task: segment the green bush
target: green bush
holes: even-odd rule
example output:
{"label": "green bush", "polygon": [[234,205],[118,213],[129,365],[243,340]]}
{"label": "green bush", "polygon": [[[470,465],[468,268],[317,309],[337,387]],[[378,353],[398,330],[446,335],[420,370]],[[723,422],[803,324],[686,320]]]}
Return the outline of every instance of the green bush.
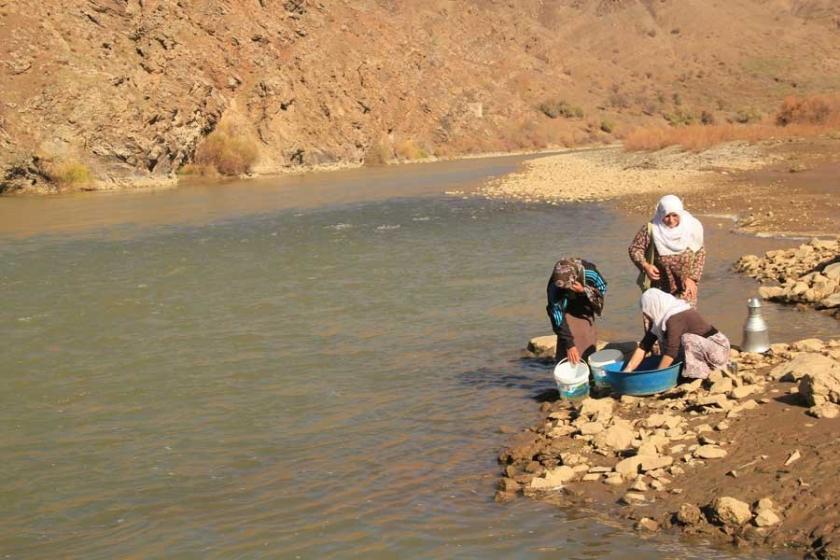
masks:
{"label": "green bush", "polygon": [[606,119],[604,119],[603,121],[602,119],[600,126],[600,130],[606,133],[612,133],[614,129],[614,123]]}

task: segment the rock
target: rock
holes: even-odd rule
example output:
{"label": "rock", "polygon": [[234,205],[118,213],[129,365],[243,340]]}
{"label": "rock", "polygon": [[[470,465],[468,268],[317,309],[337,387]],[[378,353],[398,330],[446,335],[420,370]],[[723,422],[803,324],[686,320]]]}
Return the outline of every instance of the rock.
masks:
{"label": "rock", "polygon": [[718,524],[732,526],[740,526],[749,521],[752,517],[752,513],[748,504],[731,497],[719,497],[713,503],[711,507],[713,520]]}
{"label": "rock", "polygon": [[641,458],[637,456],[633,456],[622,460],[617,463],[614,468],[615,472],[626,478],[634,477],[638,473],[641,462]]}
{"label": "rock", "polygon": [[571,467],[584,463],[586,460],[583,456],[577,453],[571,452],[565,452],[560,454],[562,464]]}
{"label": "rock", "polygon": [[693,454],[694,457],[702,459],[716,459],[725,457],[727,455],[727,451],[715,445],[702,445],[695,450]]}
{"label": "rock", "polygon": [[759,527],[767,527],[779,524],[781,520],[774,510],[774,504],[770,498],[763,498],[756,503],[755,510],[755,517],[754,522]]}
{"label": "rock", "polygon": [[755,511],[759,511],[765,509],[774,509],[774,504],[771,498],[762,498],[756,503],[755,507]]}
{"label": "rock", "polygon": [[728,400],[726,396],[727,395],[720,394],[716,395],[711,395],[698,399],[697,404],[701,406],[709,407],[714,406],[720,408],[724,410],[728,410],[732,405]]}
{"label": "rock", "polygon": [[622,475],[615,473],[612,474],[607,476],[604,480],[605,483],[611,485],[621,485],[626,481]]}
{"label": "rock", "polygon": [[641,400],[639,399],[641,398],[628,395],[621,395],[620,400],[621,404],[636,404]]}
{"label": "rock", "polygon": [[659,530],[659,523],[652,519],[647,517],[644,517],[638,521],[635,526],[635,529],[639,531],[644,531],[655,532]]}
{"label": "rock", "polygon": [[723,431],[729,428],[730,426],[728,422],[724,420],[720,422],[715,426],[715,430],[719,431]]}
{"label": "rock", "polygon": [[790,453],[787,459],[784,464],[784,466],[788,466],[790,465],[801,458],[801,454],[799,450],[795,450],[791,453]]}
{"label": "rock", "polygon": [[811,338],[798,341],[791,344],[791,348],[795,351],[802,352],[808,352],[817,353],[821,352],[824,347],[824,344],[822,340],[815,338]]}
{"label": "rock", "polygon": [[659,455],[659,449],[655,442],[646,442],[641,444],[637,450],[637,456],[643,457],[644,456],[654,456],[654,457]]}
{"label": "rock", "polygon": [[833,419],[840,416],[840,406],[833,403],[822,403],[824,404],[812,406],[808,411],[808,414],[814,417],[819,418]]}
{"label": "rock", "polygon": [[605,422],[613,416],[613,411],[614,401],[610,398],[595,399],[591,398],[585,398],[581,403],[579,411],[580,416],[588,417],[590,420],[595,421]]}
{"label": "rock", "polygon": [[784,297],[785,291],[782,287],[778,286],[762,286],[758,288],[758,292],[759,296],[763,299],[767,299],[771,300]]}
{"label": "rock", "polygon": [[601,473],[587,473],[582,477],[582,481],[596,481],[600,480],[603,476]]}
{"label": "rock", "polygon": [[709,385],[712,385],[724,379],[723,372],[720,370],[716,370],[711,372],[707,378]]}
{"label": "rock", "polygon": [[548,358],[553,359],[555,356],[557,335],[547,335],[532,338],[528,343],[527,350],[539,358]]}
{"label": "rock", "polygon": [[521,487],[517,482],[509,478],[504,478],[500,479],[497,485],[498,489],[499,490],[505,493],[515,493],[519,491]]}
{"label": "rock", "polygon": [[823,309],[832,309],[840,307],[840,292],[836,292],[829,296],[822,299],[818,302],[817,307]]}
{"label": "rock", "polygon": [[593,441],[596,447],[607,448],[616,451],[622,451],[628,449],[632,444],[634,437],[634,432],[628,423],[620,422],[622,423],[616,423],[597,435]]}
{"label": "rock", "polygon": [[699,524],[703,519],[702,513],[699,507],[693,504],[687,503],[683,503],[680,507],[675,516],[677,521],[681,524],[687,526],[691,526]]}
{"label": "rock", "polygon": [[626,505],[636,505],[647,502],[647,500],[644,494],[640,493],[631,491],[624,494],[620,501]]}
{"label": "rock", "polygon": [[755,385],[744,385],[734,388],[729,394],[730,398],[737,399],[739,400],[748,396],[756,392],[759,388]]}
{"label": "rock", "polygon": [[786,381],[796,381],[808,374],[817,375],[830,370],[835,367],[837,363],[832,359],[817,353],[803,353],[798,355],[791,360],[774,367],[769,374],[772,379]]}
{"label": "rock", "polygon": [[583,435],[594,435],[604,431],[604,427],[602,423],[598,422],[585,422],[579,426],[580,433]]}
{"label": "rock", "polygon": [[802,377],[799,386],[799,392],[807,403],[812,406],[819,405],[830,402],[840,405],[840,364],[832,359],[818,354],[810,354],[824,359],[820,361],[821,367],[812,366],[810,370]]}
{"label": "rock", "polygon": [[781,520],[777,514],[770,509],[766,509],[758,512],[755,517],[754,521],[757,527],[767,527],[779,524]]}
{"label": "rock", "polygon": [[672,416],[665,414],[657,414],[652,415],[645,419],[642,423],[644,427],[653,429],[665,426],[668,421]]}
{"label": "rock", "polygon": [[547,470],[542,477],[537,477],[531,480],[530,488],[542,490],[562,487],[563,484],[572,480],[576,477],[576,473],[571,467],[565,466],[560,466],[553,469]]}
{"label": "rock", "polygon": [[645,456],[641,457],[641,461],[639,466],[641,471],[644,472],[650,471],[667,467],[673,464],[673,457],[666,455],[664,456]]}
{"label": "rock", "polygon": [[525,460],[531,460],[541,449],[541,437],[537,434],[533,432],[523,432],[513,437],[510,445],[502,450],[499,455],[499,462],[503,464],[508,464]]}
{"label": "rock", "polygon": [[718,394],[723,394],[728,393],[733,390],[733,384],[732,380],[728,378],[725,378],[721,380],[713,383],[708,391],[713,395]]}

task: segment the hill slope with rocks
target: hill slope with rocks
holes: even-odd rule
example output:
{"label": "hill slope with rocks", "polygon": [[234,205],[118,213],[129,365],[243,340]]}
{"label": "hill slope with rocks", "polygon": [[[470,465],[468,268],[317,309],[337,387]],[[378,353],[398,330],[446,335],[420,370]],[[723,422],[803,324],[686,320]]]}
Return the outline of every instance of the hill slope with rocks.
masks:
{"label": "hill slope with rocks", "polygon": [[840,6],[831,0],[577,0],[504,2],[492,0],[363,0],[323,2],[312,0],[84,0],[28,2],[0,1],[0,192],[53,191],[61,186],[60,168],[89,188],[115,188],[173,181],[177,171],[194,160],[203,140],[220,126],[254,145],[254,172],[269,173],[302,166],[336,163],[353,164],[609,141],[632,125],[700,120],[752,119],[775,109],[785,95],[840,90]]}

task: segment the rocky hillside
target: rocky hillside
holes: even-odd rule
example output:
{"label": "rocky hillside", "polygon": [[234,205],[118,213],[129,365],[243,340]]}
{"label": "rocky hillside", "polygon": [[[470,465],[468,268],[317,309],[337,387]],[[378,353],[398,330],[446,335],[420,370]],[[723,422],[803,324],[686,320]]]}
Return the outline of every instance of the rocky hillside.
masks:
{"label": "rocky hillside", "polygon": [[786,94],[840,90],[840,6],[835,0],[517,0],[333,0],[43,0],[39,2],[0,1],[0,191],[54,190],[65,180],[94,188],[163,183],[195,158],[197,147],[221,124],[256,147],[254,171],[267,173],[303,165],[370,162],[563,145],[612,139],[633,124],[755,118],[773,109]]}

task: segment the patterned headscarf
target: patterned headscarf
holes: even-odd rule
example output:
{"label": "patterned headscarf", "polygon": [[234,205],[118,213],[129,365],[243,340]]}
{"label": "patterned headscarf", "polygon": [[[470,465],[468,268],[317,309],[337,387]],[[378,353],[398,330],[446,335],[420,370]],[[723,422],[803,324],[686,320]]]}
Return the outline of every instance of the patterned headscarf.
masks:
{"label": "patterned headscarf", "polygon": [[584,288],[584,294],[593,306],[594,310],[597,315],[601,315],[604,305],[604,296],[602,292],[590,283],[587,280],[586,270],[580,258],[573,258],[571,259],[561,259],[555,265],[551,278],[551,282],[558,288],[566,290],[570,290],[574,282],[579,282]]}

